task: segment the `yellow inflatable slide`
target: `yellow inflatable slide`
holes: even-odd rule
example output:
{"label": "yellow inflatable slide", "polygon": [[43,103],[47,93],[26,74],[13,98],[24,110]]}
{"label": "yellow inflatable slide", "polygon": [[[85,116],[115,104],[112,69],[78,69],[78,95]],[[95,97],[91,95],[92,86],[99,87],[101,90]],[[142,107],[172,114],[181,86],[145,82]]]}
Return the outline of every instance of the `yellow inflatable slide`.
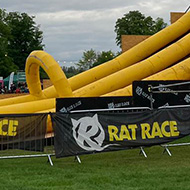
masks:
{"label": "yellow inflatable slide", "polygon": [[[34,51],[27,57],[25,70],[26,74],[26,79],[30,94],[28,95],[12,98],[0,100],[0,114],[15,113],[29,113],[54,111],[55,107],[55,98],[60,97],[80,97],[103,96],[116,96],[131,95],[131,83],[135,80],[186,80],[190,79],[190,58],[187,57],[190,55],[190,12],[188,12],[177,21],[134,47],[110,61],[68,79],[66,77],[59,65],[51,55],[43,51]],[[40,66],[47,73],[53,85],[45,90],[42,90],[40,81],[39,70]]]}

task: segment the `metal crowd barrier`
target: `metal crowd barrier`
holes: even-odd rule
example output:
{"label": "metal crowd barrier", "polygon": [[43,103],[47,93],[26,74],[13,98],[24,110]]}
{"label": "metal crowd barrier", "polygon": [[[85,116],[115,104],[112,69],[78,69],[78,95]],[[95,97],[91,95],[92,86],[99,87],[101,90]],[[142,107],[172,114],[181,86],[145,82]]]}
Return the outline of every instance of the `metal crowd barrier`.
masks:
{"label": "metal crowd barrier", "polygon": [[[32,118],[33,115],[31,114],[31,119],[30,116],[28,123],[31,124],[29,128],[22,128],[17,131],[18,136],[14,135],[16,132],[14,128],[14,116],[4,115],[6,116],[0,115],[0,137],[4,137],[0,141],[0,159],[5,159],[26,158],[43,157],[47,157],[49,162],[52,167],[53,163],[51,157],[55,156],[54,145],[54,133],[49,133],[41,134],[38,132],[44,132],[43,125],[33,119]],[[140,112],[150,110],[152,109],[148,107],[131,107],[129,108],[102,109],[80,110],[71,111],[70,113],[74,113],[99,112]],[[160,145],[164,148],[164,152],[167,152],[169,156],[172,156],[171,152],[169,149],[169,147],[183,146],[190,145],[190,141],[189,143],[167,144]],[[146,147],[139,147],[140,153],[147,159],[147,155],[144,149]],[[80,163],[82,163],[78,155],[74,158]],[[170,108],[169,107],[173,108],[173,106],[167,106],[158,108],[160,109]],[[9,130],[12,125],[12,131]],[[39,133],[37,138],[36,136],[37,132]],[[5,121],[1,118],[5,118]],[[178,105],[174,107],[179,107]],[[3,127],[3,122],[5,123]],[[9,122],[6,120],[10,120]],[[36,124],[36,128],[34,127]]]}
{"label": "metal crowd barrier", "polygon": [[[133,112],[140,112],[150,110],[154,109],[153,108],[147,107],[131,107],[127,108],[121,108],[105,109],[97,109],[81,110],[74,110],[69,113],[80,113],[97,112],[128,112],[126,113]],[[163,153],[167,152],[169,156],[172,156],[172,154],[170,150],[169,151],[169,147],[186,146],[190,145],[190,142],[186,143],[182,143],[170,144],[165,144],[159,145],[164,148],[164,149]],[[186,107],[190,107],[190,105],[181,105],[177,106],[163,106],[158,108],[158,109],[175,108]],[[148,157],[146,151],[145,153],[145,148],[147,148],[142,146],[138,148],[140,149],[139,155],[143,155],[146,159]],[[77,159],[79,159],[80,161],[80,159],[77,155]],[[81,163],[81,161],[78,162]]]}
{"label": "metal crowd barrier", "polygon": [[[0,159],[5,159],[26,158],[43,157],[47,157],[49,162],[52,167],[53,163],[51,157],[55,155],[54,146],[54,134],[52,133],[46,133],[46,123],[44,127],[44,122],[47,122],[44,117],[42,122],[40,119],[35,119],[32,114],[28,115],[27,114],[19,115],[15,114],[17,115],[0,115]],[[21,127],[25,125],[26,123],[26,127]]]}
{"label": "metal crowd barrier", "polygon": [[[157,94],[170,93],[190,93],[190,90],[175,90],[165,91],[157,90],[160,88],[160,86],[155,86],[149,85],[149,90],[151,99],[150,98],[150,108],[153,109],[153,102],[151,100],[153,97],[153,94]],[[189,146],[190,144],[190,142],[188,142],[186,143],[167,144],[164,144],[160,146],[164,148],[164,152],[163,153],[167,152],[169,156],[172,156],[171,151],[170,152],[169,147],[187,146]],[[190,107],[190,105],[174,105],[172,106],[166,105],[162,106],[157,108],[160,109],[165,109],[182,108],[186,108]],[[190,83],[190,81],[185,81],[187,82],[179,82],[179,83],[163,85],[161,86],[163,88],[173,87],[178,86],[185,85],[189,85]]]}

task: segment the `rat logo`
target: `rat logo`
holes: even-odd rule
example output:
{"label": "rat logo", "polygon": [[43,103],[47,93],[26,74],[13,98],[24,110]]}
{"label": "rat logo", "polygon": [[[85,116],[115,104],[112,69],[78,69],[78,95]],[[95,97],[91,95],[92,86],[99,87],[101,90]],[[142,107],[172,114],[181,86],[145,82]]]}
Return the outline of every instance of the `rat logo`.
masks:
{"label": "rat logo", "polygon": [[107,145],[103,147],[102,146],[103,142],[105,138],[105,133],[100,123],[99,123],[97,114],[96,114],[92,117],[85,117],[78,119],[80,120],[71,119],[73,126],[73,136],[79,146],[85,150],[90,151],[101,151],[111,145]]}

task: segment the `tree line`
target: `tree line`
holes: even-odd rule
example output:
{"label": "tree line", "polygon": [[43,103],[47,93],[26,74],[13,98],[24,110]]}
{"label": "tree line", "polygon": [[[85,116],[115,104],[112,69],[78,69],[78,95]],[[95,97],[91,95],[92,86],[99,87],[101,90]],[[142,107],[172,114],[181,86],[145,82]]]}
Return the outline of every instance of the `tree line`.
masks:
{"label": "tree line", "polygon": [[42,44],[43,36],[43,32],[39,30],[39,25],[37,25],[34,21],[35,16],[29,16],[29,15],[25,13],[13,12],[8,13],[4,10],[0,8],[0,76],[7,77],[11,72],[19,70],[24,70],[25,66],[25,62],[28,55],[34,50],[43,50],[44,45]]}
{"label": "tree line", "polygon": [[[28,55],[34,50],[43,50],[44,46],[42,42],[43,38],[43,33],[40,29],[40,25],[37,25],[34,20],[35,16],[30,16],[26,13],[12,12],[7,13],[5,9],[0,9],[0,76],[7,77],[11,72],[19,70],[24,70],[25,66],[25,62]],[[116,44],[121,48],[121,35],[151,35],[161,30],[167,26],[161,17],[154,20],[151,16],[146,17],[145,15],[138,11],[131,11],[125,14],[122,18],[118,18],[115,25],[116,39]],[[115,53],[110,50],[106,51],[98,52],[92,49],[83,52],[82,58],[78,62],[75,67],[69,67],[71,68],[62,67],[68,77],[72,76],[108,61],[120,54],[120,52]],[[41,70],[42,77],[46,78],[48,76]]]}
{"label": "tree line", "polygon": [[68,78],[94,67],[106,62],[114,58],[118,54],[116,54],[110,50],[108,51],[96,52],[95,50],[91,49],[83,52],[82,59],[80,59],[76,65],[76,68],[75,66],[67,67],[63,66],[62,68],[64,72]]}

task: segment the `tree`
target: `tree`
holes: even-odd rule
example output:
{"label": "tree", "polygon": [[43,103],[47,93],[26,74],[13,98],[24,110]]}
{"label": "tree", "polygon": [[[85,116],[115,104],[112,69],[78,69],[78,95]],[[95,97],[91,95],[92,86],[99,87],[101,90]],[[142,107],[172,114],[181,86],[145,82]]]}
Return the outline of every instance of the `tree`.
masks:
{"label": "tree", "polygon": [[83,52],[83,55],[81,61],[80,59],[78,64],[76,64],[78,67],[78,72],[80,72],[84,71],[101,64],[106,62],[114,58],[115,56],[115,55],[111,50],[107,51],[98,52],[98,54],[95,50],[91,49],[90,50]]}
{"label": "tree", "polygon": [[10,34],[8,37],[8,56],[11,57],[15,65],[22,71],[25,67],[25,62],[28,55],[34,50],[42,50],[44,45],[42,45],[42,43],[43,35],[42,37],[43,32],[39,30],[39,26],[36,26],[36,24],[34,21],[35,16],[30,16],[25,13],[11,12],[9,13],[8,13],[5,20],[7,24],[10,29]]}
{"label": "tree", "polygon": [[0,76],[4,77],[3,78],[7,77],[10,73],[14,71],[15,73],[18,69],[18,67],[14,64],[13,63],[11,58],[7,56],[5,56],[5,58],[0,60]]}
{"label": "tree", "polygon": [[28,55],[34,50],[42,50],[44,45],[42,45],[43,33],[39,30],[39,26],[36,26],[36,24],[33,19],[34,19],[34,16],[30,17],[25,13],[12,12],[8,13],[3,9],[0,9],[0,76],[6,77],[8,75],[13,71],[20,70],[24,70],[25,66],[25,62]]}
{"label": "tree", "polygon": [[80,62],[75,65],[77,65],[79,70],[82,71],[84,71],[90,69],[93,65],[93,64],[96,60],[97,56],[95,50],[92,49],[88,50],[84,52],[83,53],[82,59],[78,61]]}
{"label": "tree", "polygon": [[94,62],[93,67],[97,66],[108,61],[113,59],[115,56],[115,54],[110,50],[108,51],[103,51],[97,55],[97,60]]}
{"label": "tree", "polygon": [[121,46],[121,36],[124,35],[152,35],[156,33],[166,27],[167,25],[163,20],[162,18],[158,18],[155,20],[151,17],[150,16],[146,17],[141,12],[137,11],[130,11],[129,13],[125,14],[124,13],[124,17],[120,18],[116,21],[115,29],[116,35],[116,44],[120,46]]}
{"label": "tree", "polygon": [[69,78],[79,73],[78,69],[77,69],[73,66],[67,67],[63,66],[62,69],[64,72],[67,78]]}
{"label": "tree", "polygon": [[5,11],[0,9],[0,76],[6,77],[6,76],[10,74],[10,72],[15,71],[19,68],[13,63],[13,59],[8,55],[8,39],[10,36],[10,29],[6,22],[6,17],[7,15]]}

